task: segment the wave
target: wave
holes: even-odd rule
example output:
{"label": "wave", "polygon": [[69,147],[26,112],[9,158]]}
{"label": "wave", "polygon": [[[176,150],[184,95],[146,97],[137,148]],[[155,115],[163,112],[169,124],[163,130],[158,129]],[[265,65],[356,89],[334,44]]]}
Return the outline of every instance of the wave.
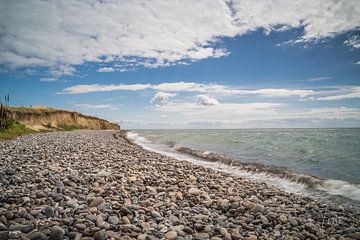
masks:
{"label": "wave", "polygon": [[135,132],[128,132],[127,137],[148,150],[154,151],[174,158],[187,160],[197,164],[205,165],[212,168],[230,173],[231,174],[249,178],[253,180],[264,182],[274,185],[287,191],[308,196],[318,195],[322,197],[337,196],[351,200],[351,204],[360,205],[360,185],[350,183],[346,181],[331,179],[325,179],[293,171],[284,167],[270,166],[259,163],[253,163],[245,162],[229,158],[218,154],[212,151],[203,151],[180,145],[172,141],[162,145],[152,142]]}

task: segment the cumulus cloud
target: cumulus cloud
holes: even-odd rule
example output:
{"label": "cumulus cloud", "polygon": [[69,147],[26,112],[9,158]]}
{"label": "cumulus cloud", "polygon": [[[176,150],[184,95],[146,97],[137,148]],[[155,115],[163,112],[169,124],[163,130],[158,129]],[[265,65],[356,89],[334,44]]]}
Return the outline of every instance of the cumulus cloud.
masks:
{"label": "cumulus cloud", "polygon": [[249,0],[219,0],[147,1],[143,0],[125,1],[50,1],[39,0],[19,1],[8,1],[2,0],[0,11],[0,64],[12,69],[20,68],[45,67],[50,69],[49,75],[73,74],[75,66],[88,62],[105,63],[118,72],[139,67],[158,67],[201,60],[208,58],[215,58],[228,55],[230,51],[216,44],[224,37],[232,37],[245,34],[262,28],[265,33],[303,27],[305,32],[295,41],[306,42],[333,36],[358,28],[360,24],[360,5],[358,0],[296,0],[292,1],[282,0],[257,1]]}
{"label": "cumulus cloud", "polygon": [[219,103],[216,99],[209,97],[205,95],[198,95],[196,98],[196,100],[197,104],[205,106],[209,106],[218,105]]}
{"label": "cumulus cloud", "polygon": [[344,42],[345,45],[355,48],[360,48],[360,37],[356,35],[355,35],[351,37],[345,41]]}
{"label": "cumulus cloud", "polygon": [[167,104],[170,100],[170,98],[174,97],[178,94],[173,93],[161,92],[157,92],[151,100],[150,102],[154,104],[162,104],[160,105]]}

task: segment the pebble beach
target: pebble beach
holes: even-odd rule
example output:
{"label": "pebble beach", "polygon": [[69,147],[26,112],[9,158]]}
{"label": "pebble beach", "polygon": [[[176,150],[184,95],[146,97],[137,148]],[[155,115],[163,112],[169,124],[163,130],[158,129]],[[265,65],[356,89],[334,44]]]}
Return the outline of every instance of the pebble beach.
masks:
{"label": "pebble beach", "polygon": [[49,240],[72,239],[80,240],[107,239],[136,239],[140,240],[171,239],[227,239],[247,239],[251,240],[262,239],[360,239],[360,214],[346,207],[299,196],[259,183],[208,168],[172,158],[146,150],[127,139],[123,131],[82,131],[55,132],[22,136],[13,140],[0,141],[0,239],[30,239]]}

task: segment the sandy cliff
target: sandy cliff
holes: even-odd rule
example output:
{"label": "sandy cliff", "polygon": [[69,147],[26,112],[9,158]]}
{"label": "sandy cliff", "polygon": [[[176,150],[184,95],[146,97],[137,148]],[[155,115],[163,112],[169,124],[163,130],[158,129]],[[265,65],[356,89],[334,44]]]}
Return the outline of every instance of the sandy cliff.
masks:
{"label": "sandy cliff", "polygon": [[10,107],[9,110],[11,116],[14,120],[19,122],[34,130],[69,129],[90,129],[95,130],[112,129],[116,130],[121,128],[119,125],[100,118],[84,115],[80,113],[74,111],[62,110],[54,109],[46,107],[34,107],[30,108],[18,107]]}

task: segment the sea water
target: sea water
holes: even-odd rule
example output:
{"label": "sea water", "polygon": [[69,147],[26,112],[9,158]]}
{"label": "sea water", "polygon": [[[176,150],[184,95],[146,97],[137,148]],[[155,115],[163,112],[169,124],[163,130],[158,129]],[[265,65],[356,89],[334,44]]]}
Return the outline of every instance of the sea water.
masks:
{"label": "sea water", "polygon": [[[196,161],[197,164],[202,164],[238,175],[270,183],[286,190],[309,195],[316,195],[337,196],[349,200],[352,204],[360,205],[360,128],[351,129],[339,128],[337,129],[238,129],[216,130],[137,130],[128,132],[128,137],[146,148],[181,159]],[[229,166],[224,166],[223,158],[232,160]]]}

